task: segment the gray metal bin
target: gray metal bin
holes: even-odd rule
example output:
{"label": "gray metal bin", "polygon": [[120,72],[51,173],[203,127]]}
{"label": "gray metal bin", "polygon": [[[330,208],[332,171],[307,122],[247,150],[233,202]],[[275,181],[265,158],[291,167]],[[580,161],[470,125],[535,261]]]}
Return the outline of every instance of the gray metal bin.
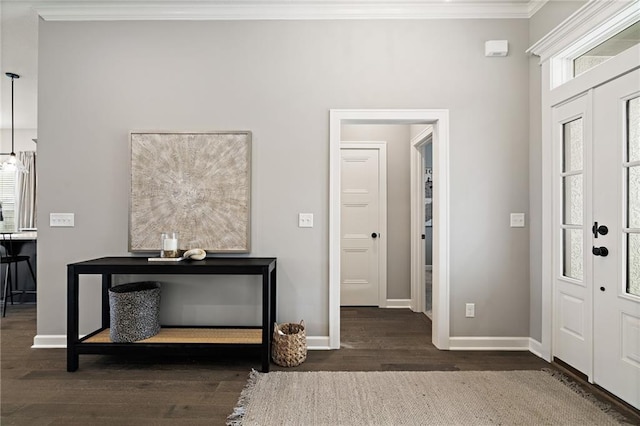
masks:
{"label": "gray metal bin", "polygon": [[114,342],[134,342],[151,337],[159,333],[160,329],[159,315],[160,299],[160,282],[147,281],[122,284],[109,289],[110,320],[110,339]]}

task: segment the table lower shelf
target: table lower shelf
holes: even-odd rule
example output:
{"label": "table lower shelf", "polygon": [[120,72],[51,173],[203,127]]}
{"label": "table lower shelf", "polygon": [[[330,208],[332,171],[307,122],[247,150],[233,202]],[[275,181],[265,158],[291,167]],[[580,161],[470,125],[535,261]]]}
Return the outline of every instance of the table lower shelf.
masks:
{"label": "table lower shelf", "polygon": [[[155,343],[164,344],[170,343],[183,344],[249,344],[253,345],[262,343],[262,330],[258,328],[169,328],[164,328],[156,335],[147,339],[141,340],[133,343],[144,343],[151,344]],[[110,336],[110,329],[104,329],[98,333],[82,341],[81,344],[90,343],[112,343]]]}

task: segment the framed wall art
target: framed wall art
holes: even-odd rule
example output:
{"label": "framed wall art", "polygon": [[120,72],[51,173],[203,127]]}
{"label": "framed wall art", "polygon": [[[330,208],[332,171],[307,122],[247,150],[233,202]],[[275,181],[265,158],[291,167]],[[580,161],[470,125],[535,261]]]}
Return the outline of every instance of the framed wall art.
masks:
{"label": "framed wall art", "polygon": [[251,149],[251,131],[215,132],[137,132],[130,133],[131,175],[129,228],[129,251],[134,252],[160,251],[160,236],[162,232],[179,232],[179,249],[201,248],[212,253],[250,253]]}

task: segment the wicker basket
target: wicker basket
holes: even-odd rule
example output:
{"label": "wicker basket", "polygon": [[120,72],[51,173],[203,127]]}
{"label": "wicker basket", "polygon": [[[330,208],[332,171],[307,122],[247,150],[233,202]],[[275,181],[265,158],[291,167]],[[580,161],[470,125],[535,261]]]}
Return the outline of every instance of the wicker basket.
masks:
{"label": "wicker basket", "polygon": [[272,359],[277,365],[285,367],[291,367],[299,365],[306,360],[307,353],[306,336],[304,321],[302,321],[298,324],[292,323],[279,324],[275,323],[272,346]]}

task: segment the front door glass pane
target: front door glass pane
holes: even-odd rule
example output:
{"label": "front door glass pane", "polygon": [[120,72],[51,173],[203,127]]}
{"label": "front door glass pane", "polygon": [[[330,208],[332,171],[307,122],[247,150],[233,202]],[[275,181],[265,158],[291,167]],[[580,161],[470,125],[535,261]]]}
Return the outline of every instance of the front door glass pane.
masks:
{"label": "front door glass pane", "polygon": [[628,259],[627,288],[628,293],[636,296],[640,296],[640,233],[627,234],[627,255]]}
{"label": "front door glass pane", "polygon": [[566,172],[582,170],[583,166],[583,119],[579,118],[563,125],[563,172]]}
{"label": "front door glass pane", "polygon": [[638,97],[627,101],[627,125],[628,133],[627,137],[628,147],[628,161],[632,162],[635,161],[640,161],[640,97]]}
{"label": "front door glass pane", "polygon": [[583,241],[582,230],[578,229],[565,229],[563,232],[563,275],[572,278],[579,280],[583,280]]}
{"label": "front door glass pane", "polygon": [[[640,297],[640,233],[637,232],[640,227],[640,165],[636,164],[627,166],[627,227],[630,228],[626,234],[627,240],[627,293]],[[627,101],[627,160],[631,163],[640,161],[640,96]]]}
{"label": "front door glass pane", "polygon": [[564,224],[578,225],[582,225],[583,209],[583,180],[582,175],[571,175],[563,178],[563,207],[564,211],[563,216],[563,220]]}
{"label": "front door glass pane", "polygon": [[628,170],[628,227],[630,228],[640,228],[640,166],[628,167]]}

